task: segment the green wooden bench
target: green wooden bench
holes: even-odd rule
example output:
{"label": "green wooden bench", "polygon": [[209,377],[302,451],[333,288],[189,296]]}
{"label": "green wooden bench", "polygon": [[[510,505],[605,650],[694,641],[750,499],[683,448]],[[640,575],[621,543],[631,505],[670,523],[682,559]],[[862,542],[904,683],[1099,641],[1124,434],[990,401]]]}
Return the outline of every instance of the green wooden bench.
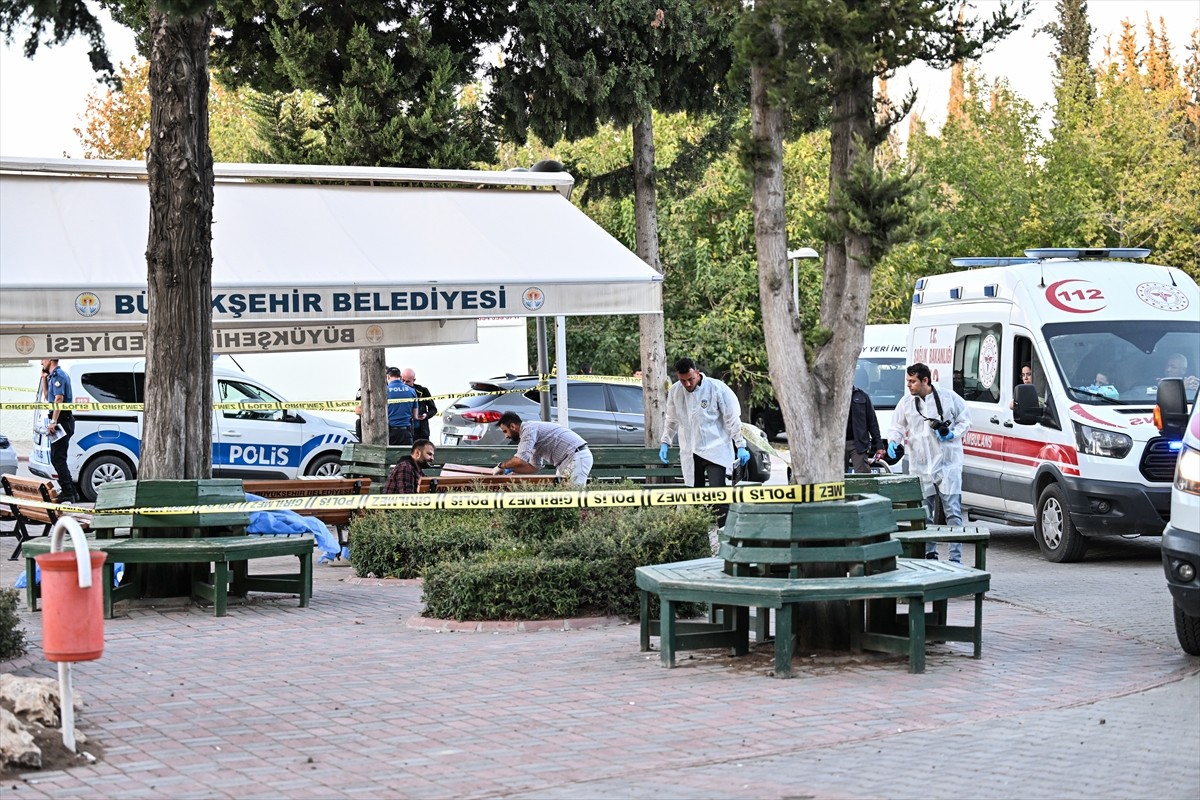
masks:
{"label": "green wooden bench", "polygon": [[[736,656],[748,652],[750,608],[755,608],[758,639],[764,638],[768,613],[775,611],[775,676],[789,677],[796,639],[796,605],[809,602],[842,601],[849,603],[849,639],[852,650],[866,649],[908,654],[910,672],[923,672],[926,636],[939,640],[972,642],[976,659],[982,654],[982,599],[990,584],[990,576],[984,571],[942,562],[899,558],[903,544],[892,537],[895,525],[889,500],[879,495],[848,496],[846,502],[803,506],[732,506],[717,558],[637,568],[636,578],[641,600],[641,648],[648,651],[650,636],[659,634],[662,664],[673,667],[677,650],[729,646]],[[949,598],[975,595],[974,622],[969,626],[945,625]],[[707,603],[722,610],[720,622],[676,621],[678,603]],[[659,623],[649,620],[649,595],[657,594],[663,604]],[[907,615],[897,614],[896,600],[908,603]],[[933,603],[933,614],[925,614],[925,603]]]}
{"label": "green wooden bench", "polygon": [[[226,616],[227,594],[243,597],[250,591],[299,594],[300,607],[308,607],[312,593],[312,554],[314,543],[312,535],[288,537],[237,536],[165,539],[141,538],[87,538],[89,549],[107,552],[101,580],[104,590],[104,613],[106,618],[113,618],[113,603],[138,595],[139,587],[132,581],[113,587],[113,565],[118,562],[128,564],[182,563],[212,565],[201,574],[193,574],[191,589],[193,596],[211,603],[216,617]],[[40,588],[35,579],[35,556],[50,551],[50,542],[46,538],[25,542],[27,597],[29,609],[36,612]],[[248,575],[249,560],[278,556],[297,556],[300,566],[296,573]]]}
{"label": "green wooden bench", "polygon": [[[649,594],[657,594],[663,606],[658,627],[661,660],[664,667],[674,667],[676,654],[680,650],[729,647],[736,656],[749,652],[749,607],[773,609],[776,613],[775,676],[791,677],[795,638],[785,632],[791,631],[796,604],[820,601],[845,601],[858,605],[870,600],[897,600],[907,604],[907,613],[897,617],[897,626],[878,627],[865,623],[862,615],[851,613],[851,649],[907,654],[910,673],[922,673],[925,668],[925,645],[928,640],[969,642],[974,646],[973,657],[980,658],[982,645],[982,594],[989,589],[990,574],[969,567],[932,560],[899,558],[896,570],[853,577],[795,579],[731,576],[725,572],[723,559],[713,558],[636,568],[636,576],[641,599],[641,650],[648,651],[654,628],[649,617]],[[928,624],[925,603],[944,603],[950,598],[970,595],[977,596],[973,625],[967,626]],[[680,622],[674,618],[677,604],[707,602],[737,609],[733,624]]]}
{"label": "green wooden bench", "polygon": [[[668,465],[661,462],[658,448],[617,445],[599,445],[590,447],[594,461],[590,476],[591,481],[632,480],[638,482],[654,479],[667,483],[681,483],[683,476],[678,447],[669,448]],[[370,491],[375,494],[381,491],[391,468],[401,458],[412,452],[409,446],[385,446],[354,443],[343,446],[341,474],[348,478],[369,478],[371,482]],[[492,467],[514,455],[517,447],[511,445],[502,447],[445,446],[436,448],[436,458],[439,464],[451,463],[472,466]],[[425,469],[426,476],[437,477],[442,468],[435,466]]]}
{"label": "green wooden bench", "polygon": [[986,570],[986,555],[990,534],[986,528],[978,526],[957,526],[935,525],[928,523],[919,478],[905,475],[859,475],[851,474],[845,476],[847,494],[878,494],[891,499],[898,529],[891,536],[901,542],[907,555],[913,558],[924,558],[924,544],[931,542],[955,542],[972,544],[975,555],[975,568]]}

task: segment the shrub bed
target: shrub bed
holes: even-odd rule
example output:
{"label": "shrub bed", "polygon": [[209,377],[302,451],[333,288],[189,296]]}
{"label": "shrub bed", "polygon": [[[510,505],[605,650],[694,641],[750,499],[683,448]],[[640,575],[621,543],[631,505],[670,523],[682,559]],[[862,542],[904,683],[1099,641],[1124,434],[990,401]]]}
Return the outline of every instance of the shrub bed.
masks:
{"label": "shrub bed", "polygon": [[[709,510],[700,506],[659,507],[582,510],[571,508],[452,511],[427,510],[379,512],[357,518],[351,528],[351,562],[358,575],[424,578],[424,600],[428,616],[461,620],[557,618],[598,615],[637,616],[640,607],[633,570],[639,566],[710,556],[709,529],[713,520]],[[563,491],[546,486],[543,491]]]}
{"label": "shrub bed", "polygon": [[10,660],[23,655],[26,651],[26,643],[25,634],[20,625],[20,620],[17,611],[20,599],[19,593],[15,588],[0,589],[0,661]]}

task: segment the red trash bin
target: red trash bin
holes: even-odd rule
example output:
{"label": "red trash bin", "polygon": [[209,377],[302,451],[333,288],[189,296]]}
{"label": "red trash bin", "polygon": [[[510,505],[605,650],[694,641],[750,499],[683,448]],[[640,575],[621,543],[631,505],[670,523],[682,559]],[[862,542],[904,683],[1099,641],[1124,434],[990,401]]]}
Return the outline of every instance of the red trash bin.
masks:
{"label": "red trash bin", "polygon": [[43,649],[46,659],[53,662],[73,662],[99,659],[103,653],[104,643],[103,593],[101,568],[107,558],[104,552],[90,552],[92,584],[88,589],[79,587],[79,564],[77,554],[73,551],[40,554],[34,558],[41,570],[41,582],[43,633]]}

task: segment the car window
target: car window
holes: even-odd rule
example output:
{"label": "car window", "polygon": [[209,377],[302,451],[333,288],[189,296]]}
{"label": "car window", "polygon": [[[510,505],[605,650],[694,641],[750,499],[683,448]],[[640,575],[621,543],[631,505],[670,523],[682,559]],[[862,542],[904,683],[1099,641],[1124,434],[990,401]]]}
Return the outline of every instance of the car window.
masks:
{"label": "car window", "polygon": [[[267,402],[280,403],[281,399],[272,395],[259,387],[239,381],[222,379],[219,383],[220,402]],[[284,418],[285,412],[282,408],[272,410],[224,410],[223,415],[228,418],[267,420],[279,421]]]}
{"label": "car window", "polygon": [[[569,386],[568,393],[569,408],[573,409],[597,411],[607,411],[607,398],[604,385],[596,383],[574,383]],[[557,405],[557,386],[551,386],[551,405]]]}
{"label": "car window", "polygon": [[80,380],[82,392],[91,397],[94,403],[140,403],[144,401],[144,372],[123,371],[121,372],[104,372],[84,373]]}
{"label": "car window", "polygon": [[615,406],[618,413],[639,414],[644,414],[644,396],[641,386],[631,386],[614,385],[609,387],[615,402]]}

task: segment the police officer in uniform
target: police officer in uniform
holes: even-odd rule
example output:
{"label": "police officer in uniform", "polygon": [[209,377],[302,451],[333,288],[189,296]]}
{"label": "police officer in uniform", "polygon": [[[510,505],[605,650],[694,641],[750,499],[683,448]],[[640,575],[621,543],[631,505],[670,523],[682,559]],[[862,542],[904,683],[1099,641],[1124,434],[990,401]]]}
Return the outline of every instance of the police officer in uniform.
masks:
{"label": "police officer in uniform", "polygon": [[[49,413],[46,426],[46,433],[51,438],[50,459],[59,480],[59,496],[64,503],[77,503],[80,499],[76,484],[72,479],[67,462],[67,455],[75,427],[72,411],[65,409],[52,409]],[[38,394],[41,401],[53,403],[73,403],[73,392],[70,378],[60,366],[57,358],[41,359],[42,368]]]}
{"label": "police officer in uniform", "polygon": [[388,405],[387,410],[389,437],[389,445],[412,445],[414,441],[413,433],[418,407],[416,392],[402,378],[401,370],[390,366],[387,370],[387,391]]}

